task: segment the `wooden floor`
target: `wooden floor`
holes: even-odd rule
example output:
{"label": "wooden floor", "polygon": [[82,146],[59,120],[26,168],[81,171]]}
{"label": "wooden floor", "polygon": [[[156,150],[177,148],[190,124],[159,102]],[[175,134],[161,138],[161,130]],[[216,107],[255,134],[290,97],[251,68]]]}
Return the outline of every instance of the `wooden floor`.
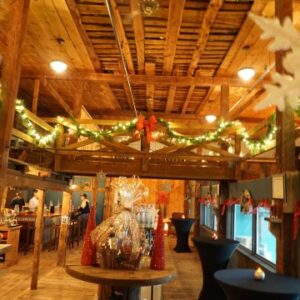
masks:
{"label": "wooden floor", "polygon": [[[30,284],[32,259],[31,255],[24,256],[20,253],[20,260],[18,264],[5,270],[0,270],[0,299],[7,300],[19,299],[26,300],[43,300],[47,299],[64,300],[76,299],[77,300],[89,300],[96,299],[97,285],[87,283],[74,279],[65,273],[64,269],[55,266],[56,252],[43,251],[41,256],[39,284],[37,290],[33,291],[29,289]],[[166,251],[167,263],[174,266],[177,271],[177,279],[173,282],[163,286],[162,299],[167,300],[197,299],[202,285],[202,276],[201,267],[198,256],[193,247],[193,253],[177,253],[172,250],[175,244],[175,237],[171,237],[166,238]],[[80,255],[80,248],[74,248],[68,252],[68,263],[78,263]]]}

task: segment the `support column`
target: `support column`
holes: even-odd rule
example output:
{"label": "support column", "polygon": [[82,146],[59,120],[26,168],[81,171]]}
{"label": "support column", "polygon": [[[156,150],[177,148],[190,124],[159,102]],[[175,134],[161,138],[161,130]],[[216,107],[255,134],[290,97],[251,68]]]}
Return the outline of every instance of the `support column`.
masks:
{"label": "support column", "polygon": [[58,246],[57,257],[57,266],[60,266],[65,267],[66,257],[67,244],[69,233],[70,218],[71,200],[71,193],[67,192],[63,192],[62,207],[61,218],[60,233]]}
{"label": "support column", "polygon": [[[276,123],[278,129],[276,139],[276,156],[280,172],[293,171],[295,170],[295,137],[294,116],[294,112],[291,106],[287,102],[285,103],[286,109],[282,112],[276,110]],[[295,243],[292,239],[293,221],[293,214],[285,212],[282,215],[282,221],[281,228],[277,237],[277,272],[288,275],[296,275],[296,248]],[[293,0],[275,0],[275,14],[282,24],[286,17],[292,18],[293,8]],[[286,53],[287,52],[281,51],[276,53],[276,71],[279,73],[285,73],[283,66],[283,59]],[[296,191],[288,189],[287,194],[295,193]],[[287,175],[286,183],[289,187],[289,178]]]}
{"label": "support column", "polygon": [[33,290],[37,289],[38,280],[39,268],[40,254],[42,245],[43,235],[44,214],[45,192],[44,190],[39,190],[38,192],[38,196],[39,200],[38,207],[36,215],[35,229],[34,242],[34,246],[33,261],[32,270],[31,289]]}
{"label": "support column", "polygon": [[0,108],[0,199],[1,203],[5,196],[6,176],[8,163],[10,144],[11,134],[14,120],[15,108],[15,103],[18,91],[21,67],[20,64],[20,59],[22,51],[22,47],[26,30],[27,19],[30,0],[24,0],[22,1],[13,1],[10,6],[7,28],[7,47],[5,52],[3,55],[3,63],[1,83]]}

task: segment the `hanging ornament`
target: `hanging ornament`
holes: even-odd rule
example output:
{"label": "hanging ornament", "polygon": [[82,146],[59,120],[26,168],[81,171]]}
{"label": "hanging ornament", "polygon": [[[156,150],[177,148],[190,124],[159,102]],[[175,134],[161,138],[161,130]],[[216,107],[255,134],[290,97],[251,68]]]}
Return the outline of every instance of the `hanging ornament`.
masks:
{"label": "hanging ornament", "polygon": [[154,14],[158,9],[159,7],[159,2],[158,4],[157,0],[141,0],[140,4],[141,8],[141,10],[145,16],[150,16]]}

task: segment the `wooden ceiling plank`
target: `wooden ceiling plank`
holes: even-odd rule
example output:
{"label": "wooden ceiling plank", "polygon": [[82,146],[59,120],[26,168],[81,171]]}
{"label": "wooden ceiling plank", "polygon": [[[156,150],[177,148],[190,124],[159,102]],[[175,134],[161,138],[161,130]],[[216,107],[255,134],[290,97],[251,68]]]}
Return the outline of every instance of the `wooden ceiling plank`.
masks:
{"label": "wooden ceiling plank", "polygon": [[144,39],[145,41],[144,27],[142,14],[140,8],[140,1],[136,0],[130,0],[131,11],[134,33],[135,38],[136,52],[138,67],[138,74],[144,74],[145,68],[145,52]]}
{"label": "wooden ceiling plank", "polygon": [[74,118],[80,118],[81,113],[81,109],[83,97],[84,87],[85,83],[83,81],[80,81],[76,82],[76,92],[74,95],[73,110],[73,114]]}
{"label": "wooden ceiling plank", "polygon": [[[238,34],[235,39],[217,71],[216,76],[220,76],[224,75],[238,54],[244,43],[249,34],[254,26],[256,26],[254,22],[247,16],[243,24],[240,29]],[[268,0],[254,0],[250,11],[255,14],[260,14],[263,10],[268,2]],[[199,105],[196,110],[196,114],[200,114],[205,104],[209,98],[212,93],[214,92],[215,86],[211,86],[208,91],[206,96],[202,102]],[[235,85],[228,83],[231,87]]]}
{"label": "wooden ceiling plank", "polygon": [[73,110],[71,108],[66,102],[60,95],[50,82],[47,80],[44,79],[42,80],[41,81],[42,84],[46,89],[52,96],[64,109],[69,115],[71,115],[73,114]]}
{"label": "wooden ceiling plank", "polygon": [[84,44],[90,59],[94,68],[96,72],[100,72],[101,70],[101,65],[99,60],[96,54],[93,46],[82,24],[80,14],[78,10],[76,5],[75,0],[66,0],[66,3],[68,7],[73,20],[76,27]]}
{"label": "wooden ceiling plank", "polygon": [[226,119],[229,111],[229,85],[222,85],[221,88],[221,95],[220,99],[221,101],[220,112],[220,116],[224,119]]}
{"label": "wooden ceiling plank", "polygon": [[40,86],[40,79],[35,79],[34,82],[33,96],[32,107],[32,111],[36,116],[37,112],[38,106],[38,101]]}
{"label": "wooden ceiling plank", "polygon": [[168,20],[165,45],[164,55],[163,74],[165,75],[169,75],[172,73],[174,60],[176,52],[176,46],[179,36],[183,13],[184,10],[185,0],[170,0],[169,5]]}
{"label": "wooden ceiling plank", "polygon": [[115,0],[110,0],[111,5],[114,16],[115,17],[116,27],[117,34],[120,40],[122,46],[122,50],[125,58],[128,69],[129,74],[134,74],[134,66],[130,48],[129,45],[125,32],[124,26],[123,25],[121,16],[119,11],[118,6]]}
{"label": "wooden ceiling plank", "polygon": [[188,72],[189,75],[193,75],[197,67],[199,61],[203,53],[207,43],[211,27],[212,26],[223,3],[223,0],[210,0],[208,7],[203,17],[202,24],[200,28],[199,37],[197,42],[195,51],[194,51]]}
{"label": "wooden ceiling plank", "polygon": [[[147,109],[150,113],[151,112],[154,110],[154,98],[155,88],[154,84],[148,83],[146,86],[146,103]],[[146,63],[145,66],[146,71],[146,75],[155,75],[155,63]]]}

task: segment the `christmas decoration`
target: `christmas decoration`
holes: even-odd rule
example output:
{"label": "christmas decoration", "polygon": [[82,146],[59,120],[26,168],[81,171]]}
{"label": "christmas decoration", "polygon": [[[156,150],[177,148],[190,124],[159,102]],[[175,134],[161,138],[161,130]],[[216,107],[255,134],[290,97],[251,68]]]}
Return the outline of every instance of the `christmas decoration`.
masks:
{"label": "christmas decoration", "polygon": [[156,270],[164,270],[165,268],[165,263],[164,242],[164,229],[163,220],[161,212],[159,212],[158,215],[158,222],[156,231],[153,244],[151,261],[150,268]]}
{"label": "christmas decoration", "polygon": [[[57,118],[58,124],[54,126],[54,130],[48,135],[43,135],[36,130],[35,126],[30,120],[26,113],[25,106],[21,100],[17,100],[16,109],[18,115],[23,125],[27,130],[27,134],[31,137],[36,145],[40,147],[44,147],[52,145],[57,137],[59,132],[58,123],[62,125],[68,128],[70,134],[81,136],[100,142],[104,140],[110,140],[118,134],[131,134],[140,135],[141,129],[146,128],[147,141],[149,142],[155,137],[166,135],[171,143],[177,144],[194,145],[199,145],[208,142],[216,142],[220,141],[226,143],[228,139],[224,136],[228,130],[232,128],[236,130],[237,135],[241,137],[246,146],[253,155],[269,149],[275,145],[275,135],[276,131],[275,120],[275,115],[270,118],[267,131],[261,139],[251,140],[246,130],[240,121],[221,121],[215,131],[210,131],[205,134],[196,136],[189,136],[183,135],[173,130],[172,123],[161,119],[155,120],[157,119],[153,116],[147,121],[143,116],[139,117],[139,121],[136,119],[123,123],[116,124],[109,129],[102,129],[94,131],[79,124],[73,119],[68,119],[58,116]],[[156,121],[166,132],[153,131]]]}
{"label": "christmas decoration", "polygon": [[293,221],[293,240],[296,240],[298,236],[299,225],[300,209],[300,202],[297,202],[296,207],[294,212]]}
{"label": "christmas decoration", "polygon": [[91,233],[96,227],[95,212],[95,208],[96,207],[92,206],[90,211],[86,229],[85,234],[82,251],[81,258],[81,264],[84,265],[95,265],[96,263],[96,245],[92,242],[91,237]]}
{"label": "christmas decoration", "polygon": [[141,115],[138,118],[138,120],[136,126],[137,131],[141,132],[140,131],[145,128],[146,132],[146,134],[147,142],[150,143],[153,139],[152,135],[152,131],[153,131],[157,122],[157,121],[156,117],[152,115],[149,119],[150,120],[145,119],[145,117]]}
{"label": "christmas decoration", "polygon": [[255,23],[263,30],[262,39],[273,39],[268,48],[270,51],[274,52],[282,50],[290,50],[283,59],[283,65],[286,71],[289,75],[276,73],[272,75],[273,84],[267,84],[264,86],[269,95],[254,108],[258,109],[263,109],[273,104],[277,106],[281,112],[285,109],[286,101],[295,111],[299,106],[298,100],[300,96],[300,34],[293,25],[292,21],[289,17],[285,19],[282,26],[277,18],[269,19],[252,14],[249,15]]}

